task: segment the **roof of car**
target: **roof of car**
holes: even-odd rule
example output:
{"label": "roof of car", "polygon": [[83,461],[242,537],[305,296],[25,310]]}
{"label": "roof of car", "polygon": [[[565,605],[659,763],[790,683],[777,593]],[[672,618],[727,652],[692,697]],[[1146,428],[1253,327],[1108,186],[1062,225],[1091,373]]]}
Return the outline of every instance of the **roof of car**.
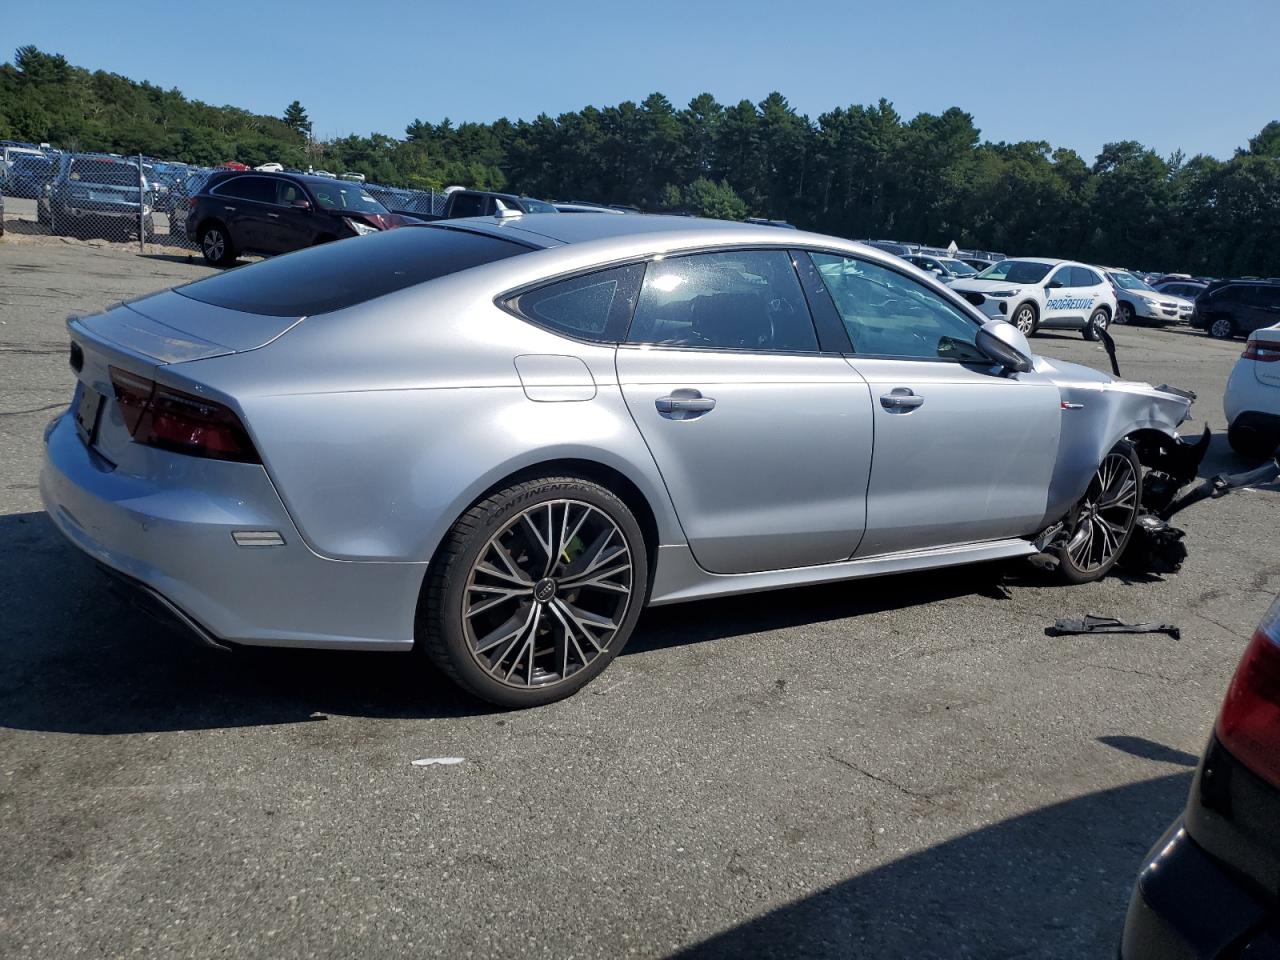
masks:
{"label": "roof of car", "polygon": [[795,239],[799,231],[779,227],[700,218],[659,215],[627,216],[605,213],[582,213],[568,216],[558,213],[540,213],[505,217],[501,219],[490,217],[465,218],[447,222],[498,234],[517,234],[511,238],[541,246],[582,243],[619,237],[658,233],[729,233],[748,242],[753,237],[769,243],[787,242],[783,238]]}
{"label": "roof of car", "polygon": [[1065,260],[1054,258],[1026,257],[1006,258],[1023,262],[1043,264],[1051,266],[1069,262]]}

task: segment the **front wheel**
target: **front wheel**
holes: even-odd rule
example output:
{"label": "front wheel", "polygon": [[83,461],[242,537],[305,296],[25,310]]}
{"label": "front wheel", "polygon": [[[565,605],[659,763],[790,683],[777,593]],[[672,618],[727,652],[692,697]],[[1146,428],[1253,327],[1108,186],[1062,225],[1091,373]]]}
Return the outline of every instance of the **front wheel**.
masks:
{"label": "front wheel", "polygon": [[1135,325],[1137,321],[1135,311],[1133,306],[1126,302],[1121,302],[1118,307],[1117,313],[1115,319],[1115,323],[1119,325]]}
{"label": "front wheel", "polygon": [[1104,309],[1100,308],[1093,312],[1082,331],[1083,337],[1087,340],[1094,341],[1099,339],[1099,332],[1106,329],[1109,324],[1109,318],[1107,313]]}
{"label": "front wheel", "polygon": [[1014,312],[1011,322],[1024,336],[1030,336],[1035,332],[1037,325],[1037,316],[1035,307],[1030,303],[1023,303]]}
{"label": "front wheel", "polygon": [[417,638],[421,650],[456,683],[484,700],[506,707],[534,707],[570,696],[600,674],[627,643],[648,592],[648,553],[640,527],[628,507],[608,489],[581,478],[561,476],[542,478],[513,485],[477,503],[456,522],[431,565],[419,607]]}
{"label": "front wheel", "polygon": [[1110,451],[1097,469],[1083,497],[1072,509],[1067,518],[1068,539],[1059,549],[1059,575],[1069,584],[1081,584],[1101,579],[1110,571],[1128,544],[1137,520],[1142,494],[1141,464],[1132,445],[1123,441]]}

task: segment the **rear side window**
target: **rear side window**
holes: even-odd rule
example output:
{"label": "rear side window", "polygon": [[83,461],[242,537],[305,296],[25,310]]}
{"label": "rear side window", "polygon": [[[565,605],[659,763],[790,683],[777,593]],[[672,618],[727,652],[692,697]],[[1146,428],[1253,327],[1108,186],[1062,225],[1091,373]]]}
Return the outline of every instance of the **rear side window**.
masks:
{"label": "rear side window", "polygon": [[1095,286],[1101,284],[1102,280],[1097,274],[1087,268],[1077,267],[1073,267],[1074,279],[1071,285],[1079,287]]}
{"label": "rear side window", "polygon": [[632,264],[556,282],[521,294],[505,301],[508,307],[534,323],[577,338],[599,341],[618,342],[624,337],[644,272],[644,264]]}
{"label": "rear side window", "polygon": [[451,217],[460,218],[484,215],[487,197],[475,194],[458,193],[452,198],[449,209]]}
{"label": "rear side window", "polygon": [[275,192],[275,182],[273,178],[259,177],[237,177],[226,181],[214,187],[212,192],[221,197],[227,197],[267,203],[274,203],[276,199]]}
{"label": "rear side window", "polygon": [[178,293],[195,300],[238,311],[273,316],[307,316],[336,311],[431,280],[530,251],[530,247],[502,239],[455,229],[412,226],[330,243],[236,269],[177,288]]}
{"label": "rear side window", "polygon": [[744,250],[691,255],[653,261],[648,265],[628,338],[630,342],[707,349],[742,349],[756,351],[817,352],[817,335],[789,253],[778,250]]}

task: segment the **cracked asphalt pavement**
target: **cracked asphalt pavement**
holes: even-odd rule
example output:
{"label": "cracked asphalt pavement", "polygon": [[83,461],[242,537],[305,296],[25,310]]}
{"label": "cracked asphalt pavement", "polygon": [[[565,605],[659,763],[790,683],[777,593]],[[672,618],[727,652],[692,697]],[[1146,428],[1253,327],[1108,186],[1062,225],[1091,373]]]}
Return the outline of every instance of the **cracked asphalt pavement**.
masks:
{"label": "cracked asphalt pavement", "polygon": [[[463,696],[409,655],[276,652],[224,655],[204,649],[124,606],[42,515],[37,487],[42,427],[71,397],[63,317],[205,274],[188,260],[17,239],[0,242],[0,820],[0,957],[582,957],[655,956],[1096,957],[1113,955],[1131,885],[1143,854],[1178,812],[1234,664],[1280,583],[1274,537],[1280,506],[1276,488],[1242,492],[1185,513],[1190,558],[1179,576],[1059,588],[1022,565],[961,569],[663,608],[646,613],[629,648],[594,685],[566,703],[506,714]],[[1196,390],[1196,416],[1216,429],[1205,473],[1242,469],[1222,438],[1221,394],[1240,343],[1220,344],[1187,329],[1115,331],[1125,376]],[[1055,618],[1089,613],[1180,624],[1183,635],[1045,637]],[[1106,368],[1105,354],[1076,335],[1036,337],[1037,351]],[[432,757],[464,757],[458,765],[412,765]]]}

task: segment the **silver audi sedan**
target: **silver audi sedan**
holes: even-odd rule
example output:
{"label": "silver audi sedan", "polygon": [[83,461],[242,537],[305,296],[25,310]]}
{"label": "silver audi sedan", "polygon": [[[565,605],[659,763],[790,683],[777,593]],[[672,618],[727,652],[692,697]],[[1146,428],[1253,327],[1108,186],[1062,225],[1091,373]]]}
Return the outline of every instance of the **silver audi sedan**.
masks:
{"label": "silver audi sedan", "polygon": [[41,489],[49,516],[69,540],[210,644],[419,651],[467,690],[502,706],[533,706],[569,695],[597,676],[624,647],[644,605],[1048,553],[1069,582],[1093,580],[1108,572],[1131,534],[1142,497],[1143,463],[1173,443],[1190,404],[1188,396],[1031,355],[1026,339],[898,258],[853,242],[774,227],[652,216],[503,214],[416,226],[294,253],[68,320],[76,385],[70,408],[48,427]]}

